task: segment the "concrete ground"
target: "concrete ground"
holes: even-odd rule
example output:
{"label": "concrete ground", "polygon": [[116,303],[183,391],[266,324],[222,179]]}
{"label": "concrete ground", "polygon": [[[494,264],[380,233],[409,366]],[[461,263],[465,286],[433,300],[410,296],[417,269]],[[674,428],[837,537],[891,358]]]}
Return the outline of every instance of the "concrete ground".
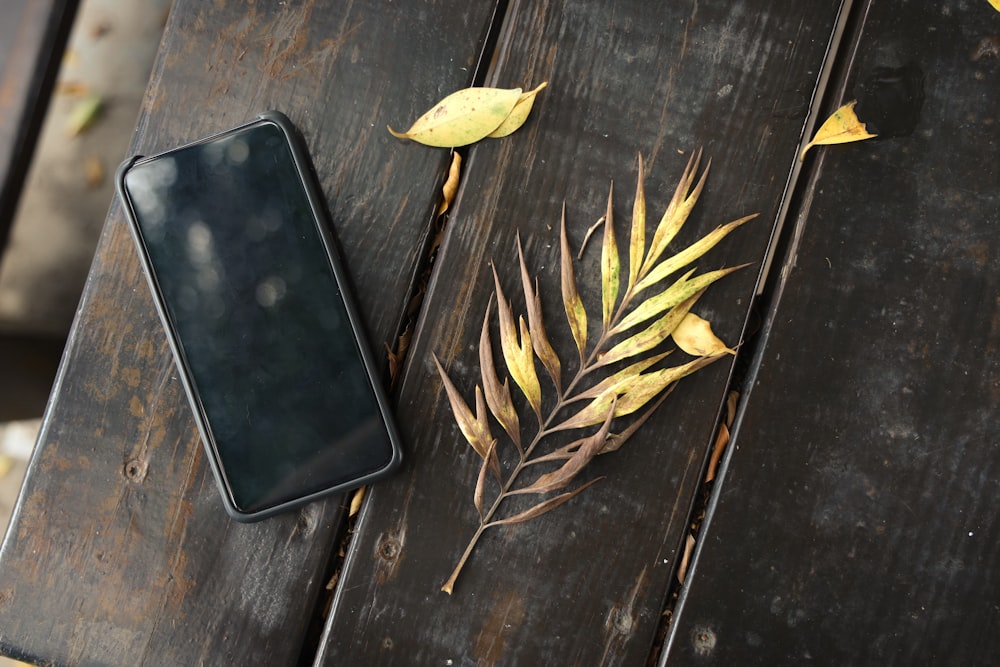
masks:
{"label": "concrete ground", "polygon": [[[5,252],[0,260],[0,380],[0,419],[16,419],[0,423],[0,527],[5,531],[34,444],[63,343],[71,325],[99,235],[114,194],[113,177],[116,167],[125,158],[171,0],[81,0],[66,54]],[[99,100],[99,110],[86,128],[74,135],[70,128],[81,107]]]}

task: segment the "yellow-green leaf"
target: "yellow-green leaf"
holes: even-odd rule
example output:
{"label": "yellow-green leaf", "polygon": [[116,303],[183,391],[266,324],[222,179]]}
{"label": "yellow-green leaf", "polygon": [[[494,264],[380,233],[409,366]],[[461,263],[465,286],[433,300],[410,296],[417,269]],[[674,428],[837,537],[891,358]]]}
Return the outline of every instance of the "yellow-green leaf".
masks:
{"label": "yellow-green leaf", "polygon": [[426,145],[440,147],[459,147],[481,140],[498,128],[511,112],[521,96],[521,88],[507,89],[476,87],[460,90],[446,97],[414,122],[406,132],[398,132],[388,127],[389,132],[398,138],[406,138]]}
{"label": "yellow-green leaf", "polygon": [[655,316],[674,306],[695,293],[704,289],[721,278],[749,265],[745,264],[737,266],[721,269],[690,278],[696,269],[692,269],[686,273],[668,288],[662,292],[645,300],[617,324],[612,331],[613,334],[623,332],[630,328]]}
{"label": "yellow-green leaf", "polygon": [[674,194],[654,233],[649,252],[644,261],[640,274],[640,278],[647,274],[685,223],[703,188],[711,165],[710,160],[693,192],[689,192],[696,176],[701,157],[701,149],[690,158],[690,159],[675,190]]}
{"label": "yellow-green leaf", "polygon": [[102,110],[103,106],[102,100],[100,96],[91,93],[75,104],[69,114],[66,125],[67,132],[70,137],[74,137],[80,134],[90,127],[99,116]]}
{"label": "yellow-green leaf", "polygon": [[520,341],[509,303],[506,299],[494,267],[495,288],[498,304],[498,313],[500,324],[500,338],[502,354],[512,378],[524,394],[539,420],[541,422],[541,391],[534,364],[534,354],[529,330],[522,317],[519,321],[520,327]]}
{"label": "yellow-green leaf", "polygon": [[752,214],[718,227],[683,250],[657,264],[636,286],[635,293],[639,293],[699,258],[716,245],[731,232],[746,222],[755,218],[759,214]]}
{"label": "yellow-green leaf", "polygon": [[500,138],[509,135],[521,127],[526,120],[532,109],[535,97],[538,93],[549,84],[544,82],[532,90],[521,94],[514,107],[508,115],[494,131],[487,135],[490,138]]}
{"label": "yellow-green leaf", "polygon": [[566,227],[565,204],[562,212],[560,244],[561,248],[561,288],[564,306],[568,322],[582,362],[585,354],[587,339],[587,314],[578,291],[573,266],[572,254],[567,240]]}
{"label": "yellow-green leaf", "polygon": [[714,356],[724,354],[730,354],[735,355],[735,351],[727,346],[713,332],[710,323],[694,313],[689,311],[673,331],[671,335],[678,347],[685,352],[694,356]]}
{"label": "yellow-green leaf", "polygon": [[620,260],[614,231],[613,216],[613,186],[609,192],[607,208],[604,224],[604,233],[601,260],[603,323],[605,330],[609,327],[612,317],[619,290]]}
{"label": "yellow-green leaf", "polygon": [[695,294],[673,308],[647,328],[612,347],[609,351],[599,357],[596,366],[604,366],[642,353],[652,349],[668,337],[703,293],[703,291]]}
{"label": "yellow-green leaf", "polygon": [[809,149],[815,145],[839,144],[859,141],[875,137],[876,135],[868,132],[864,123],[859,120],[854,110],[857,100],[848,103],[836,110],[821,126],[817,131],[814,137],[803,149],[800,155],[801,161]]}
{"label": "yellow-green leaf", "polygon": [[633,207],[629,254],[629,272],[626,293],[630,293],[638,279],[645,249],[646,215],[646,210],[644,188],[644,163],[640,152],[638,159],[638,169],[636,193]]}
{"label": "yellow-green leaf", "polygon": [[672,352],[668,351],[638,361],[606,378],[592,387],[572,397],[571,401],[597,397],[612,388],[617,389],[621,387],[623,382],[638,376],[648,368],[654,365]]}

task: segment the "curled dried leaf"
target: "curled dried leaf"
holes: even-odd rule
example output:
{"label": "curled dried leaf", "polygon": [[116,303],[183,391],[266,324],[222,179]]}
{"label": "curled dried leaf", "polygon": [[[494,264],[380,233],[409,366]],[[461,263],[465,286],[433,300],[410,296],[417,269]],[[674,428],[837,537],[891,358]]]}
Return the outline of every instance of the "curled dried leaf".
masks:
{"label": "curled dried leaf", "polygon": [[429,146],[454,148],[467,145],[483,139],[500,126],[517,104],[522,92],[521,88],[507,89],[475,87],[457,91],[447,96],[419,118],[404,132],[398,132],[388,127],[389,132],[398,138],[409,139]]}
{"label": "curled dried leaf", "polygon": [[521,127],[526,120],[532,109],[536,95],[549,84],[545,81],[533,90],[521,94],[514,107],[508,115],[494,131],[487,135],[490,138],[500,138],[509,135]]}
{"label": "curled dried leaf", "polygon": [[688,312],[671,334],[678,347],[685,352],[693,356],[712,356],[724,354],[735,355],[735,351],[727,346],[713,332],[710,323],[694,313]]}
{"label": "curled dried leaf", "polygon": [[452,160],[447,178],[442,187],[442,201],[438,209],[437,214],[439,216],[446,212],[453,202],[457,192],[460,179],[462,158],[458,152],[453,152],[452,156]]}
{"label": "curled dried leaf", "polygon": [[825,145],[847,143],[873,138],[877,135],[868,132],[865,124],[859,120],[854,110],[857,101],[855,100],[840,107],[822,124],[811,141],[802,150],[798,159],[802,160],[809,149],[816,145]]}

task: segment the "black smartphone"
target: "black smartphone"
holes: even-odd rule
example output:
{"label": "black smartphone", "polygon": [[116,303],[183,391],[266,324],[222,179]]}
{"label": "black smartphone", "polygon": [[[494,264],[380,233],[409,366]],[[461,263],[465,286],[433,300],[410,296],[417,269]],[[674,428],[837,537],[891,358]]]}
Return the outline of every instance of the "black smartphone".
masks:
{"label": "black smartphone", "polygon": [[381,389],[333,240],[324,203],[304,147],[289,119],[277,112],[266,112],[248,124],[152,157],[135,157],[118,168],[117,185],[149,284],[228,513],[239,521],[255,521],[330,494],[367,484],[390,473],[401,462],[401,451],[386,398]]}

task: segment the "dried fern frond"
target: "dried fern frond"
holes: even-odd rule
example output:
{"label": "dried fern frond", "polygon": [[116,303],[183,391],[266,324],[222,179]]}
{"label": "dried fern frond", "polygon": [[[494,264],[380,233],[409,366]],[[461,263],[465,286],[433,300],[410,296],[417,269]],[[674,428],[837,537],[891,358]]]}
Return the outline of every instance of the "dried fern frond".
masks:
{"label": "dried fern frond", "polygon": [[[563,206],[560,234],[560,288],[568,327],[578,353],[575,375],[564,385],[565,366],[552,345],[543,319],[539,285],[529,274],[519,237],[517,251],[527,317],[516,316],[493,267],[500,350],[506,372],[521,392],[538,425],[529,441],[506,377],[502,382],[494,358],[490,326],[494,302],[486,308],[479,348],[482,385],[475,388],[475,413],[466,403],[435,356],[435,362],[460,431],[482,462],[472,498],[481,522],[442,590],[449,593],[482,534],[491,527],[525,522],[557,508],[596,482],[598,478],[566,491],[595,456],[619,449],[655,411],[679,380],[734,351],[713,335],[710,324],[690,311],[710,285],[745,265],[698,274],[689,266],[755,214],[722,225],[671,256],[664,253],[686,222],[707,180],[707,165],[695,185],[701,158],[700,151],[691,157],[669,204],[647,244],[644,162],[640,156],[624,278],[613,217],[613,190],[609,193],[603,228],[600,263],[601,296],[600,333],[595,341],[589,340],[589,317],[577,286],[576,274],[566,232],[566,212]],[[491,416],[516,450],[517,459],[505,474],[498,455],[499,442],[491,433]],[[671,335],[679,347],[695,359],[673,366],[657,367],[669,353],[660,350]],[[535,495],[541,499],[527,509],[503,518],[500,511],[505,501],[516,495]],[[555,450],[541,451],[551,435],[566,431],[583,431],[598,428]],[[544,402],[536,359],[550,380],[555,393],[554,402]],[[528,481],[522,473],[536,465],[557,465]],[[617,434],[611,429],[618,419],[643,411]],[[687,271],[656,294],[652,288],[683,270]],[[491,477],[498,487],[487,506],[486,499]]]}

